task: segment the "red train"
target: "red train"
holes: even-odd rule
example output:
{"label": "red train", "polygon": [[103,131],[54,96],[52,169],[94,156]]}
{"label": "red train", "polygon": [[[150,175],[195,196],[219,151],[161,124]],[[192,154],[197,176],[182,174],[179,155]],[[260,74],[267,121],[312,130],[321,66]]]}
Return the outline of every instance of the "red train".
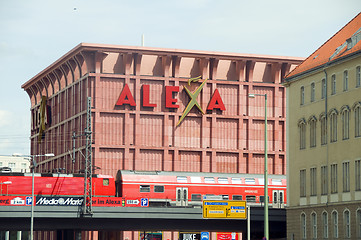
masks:
{"label": "red train", "polygon": [[[46,174],[34,173],[34,195],[47,196],[84,196],[84,175],[80,174]],[[0,183],[1,191],[0,195],[12,195],[17,196],[28,195],[28,196],[32,194],[32,173],[0,173]],[[92,180],[92,188],[93,196],[114,196],[115,192],[115,184],[113,176],[103,175],[93,175]]]}
{"label": "red train", "polygon": [[[202,206],[202,200],[245,200],[249,203],[254,204],[259,204],[263,202],[264,186],[264,179],[263,175],[257,174],[239,174],[217,173],[203,173],[187,172],[139,171],[119,170],[116,177],[117,196],[127,198],[131,198],[140,197],[149,199],[149,206]],[[269,175],[268,184],[268,193],[270,205],[276,208],[283,208],[287,200],[286,195],[286,175]]]}
{"label": "red train", "polygon": [[[200,173],[190,172],[139,171],[119,170],[115,180],[112,176],[106,175],[93,175],[92,180],[92,192],[94,197],[121,197],[124,199],[134,199],[147,198],[149,201],[149,206],[186,207],[200,207],[202,204],[202,200],[245,200],[251,204],[259,204],[263,202],[264,186],[263,175],[253,174]],[[84,192],[84,175],[78,174],[40,174],[36,173],[34,179],[34,194],[38,196],[49,196],[53,197],[58,196],[83,196]],[[32,185],[32,173],[0,173],[0,184],[1,190],[0,195],[21,196],[27,196],[31,195]],[[270,205],[276,208],[283,208],[287,200],[286,195],[286,179],[284,175],[269,175],[268,184],[268,193]]]}

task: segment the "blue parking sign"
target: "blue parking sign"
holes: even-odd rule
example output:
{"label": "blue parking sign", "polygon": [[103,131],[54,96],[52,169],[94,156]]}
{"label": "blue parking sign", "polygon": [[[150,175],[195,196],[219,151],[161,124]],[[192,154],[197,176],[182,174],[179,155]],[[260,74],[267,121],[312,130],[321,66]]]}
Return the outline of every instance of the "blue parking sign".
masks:
{"label": "blue parking sign", "polygon": [[32,197],[26,197],[26,205],[31,205],[32,203]]}
{"label": "blue parking sign", "polygon": [[201,232],[201,240],[209,240],[209,232]]}
{"label": "blue parking sign", "polygon": [[148,198],[141,198],[141,206],[144,207],[148,207],[149,203]]}

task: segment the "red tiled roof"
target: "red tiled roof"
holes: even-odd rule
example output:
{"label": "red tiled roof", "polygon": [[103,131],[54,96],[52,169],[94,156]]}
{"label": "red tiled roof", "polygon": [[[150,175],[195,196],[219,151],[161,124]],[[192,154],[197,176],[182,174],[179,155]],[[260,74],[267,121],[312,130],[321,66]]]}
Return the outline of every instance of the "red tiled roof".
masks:
{"label": "red tiled roof", "polygon": [[355,17],[340,30],[321,46],[312,54],[307,58],[297,67],[291,72],[287,76],[285,80],[289,80],[294,77],[303,73],[321,66],[329,62],[334,61],[341,58],[361,50],[361,41],[359,41],[350,49],[348,49],[347,42],[346,40],[350,39],[357,31],[361,31],[361,13],[360,13]]}

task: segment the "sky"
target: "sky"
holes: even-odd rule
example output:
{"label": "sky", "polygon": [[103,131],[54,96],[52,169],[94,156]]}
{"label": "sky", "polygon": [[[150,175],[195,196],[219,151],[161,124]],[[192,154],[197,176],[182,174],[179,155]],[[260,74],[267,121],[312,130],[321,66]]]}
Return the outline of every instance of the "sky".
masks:
{"label": "sky", "polygon": [[301,1],[287,0],[165,0],[63,0],[59,1],[39,0],[0,0],[0,155],[11,155],[15,153],[30,154],[30,98],[20,86],[50,65],[81,42],[135,46],[140,46],[143,34],[145,46],[153,47],[270,55],[300,57],[307,57],[332,36],[361,11],[360,0],[305,0]]}

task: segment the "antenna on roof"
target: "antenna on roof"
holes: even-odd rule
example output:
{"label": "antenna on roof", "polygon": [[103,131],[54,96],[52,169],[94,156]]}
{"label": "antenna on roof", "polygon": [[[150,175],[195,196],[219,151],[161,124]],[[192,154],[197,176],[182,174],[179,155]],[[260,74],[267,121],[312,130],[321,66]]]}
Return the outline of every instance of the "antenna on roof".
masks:
{"label": "antenna on roof", "polygon": [[141,42],[141,46],[144,47],[144,34],[142,34]]}

